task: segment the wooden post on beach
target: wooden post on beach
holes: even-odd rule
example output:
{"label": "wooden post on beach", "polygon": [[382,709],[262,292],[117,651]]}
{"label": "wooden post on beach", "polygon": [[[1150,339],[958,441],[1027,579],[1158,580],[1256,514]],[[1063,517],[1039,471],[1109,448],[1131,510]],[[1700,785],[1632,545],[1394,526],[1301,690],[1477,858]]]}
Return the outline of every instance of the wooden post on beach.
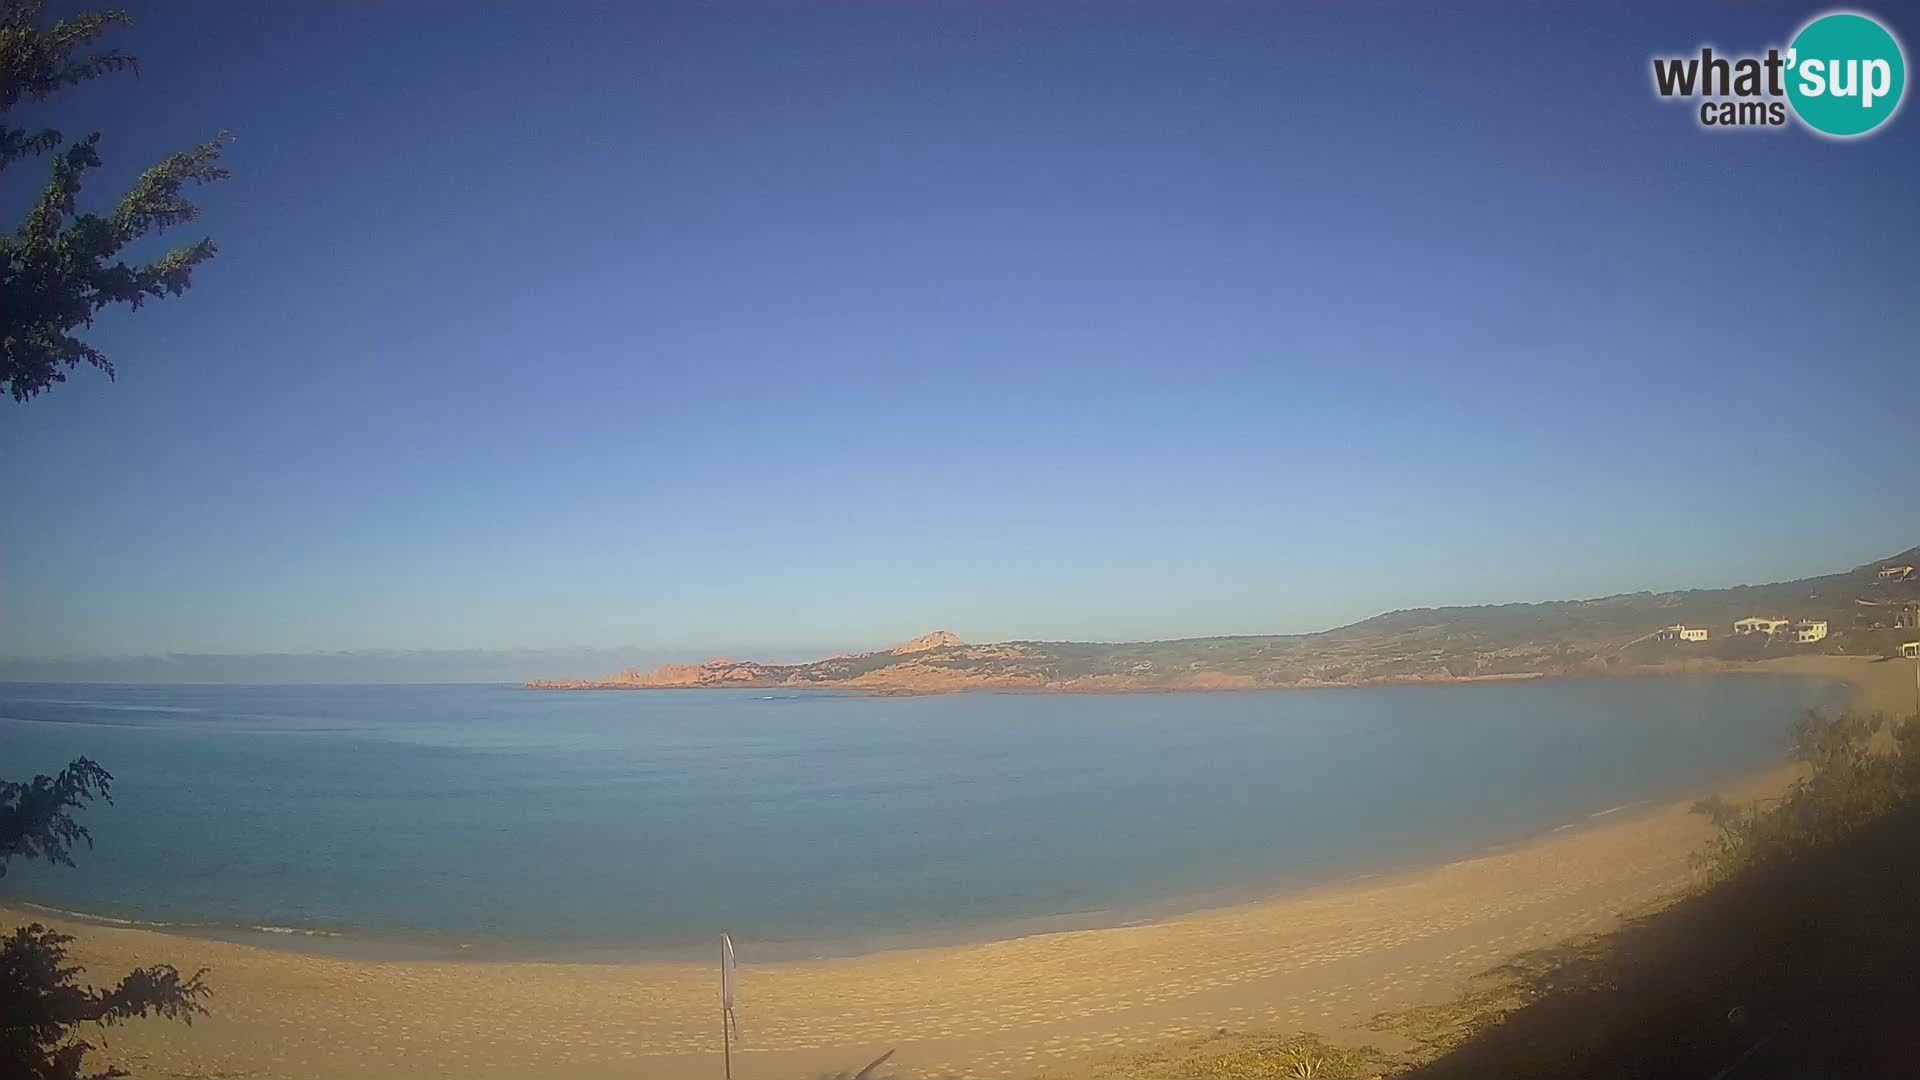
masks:
{"label": "wooden post on beach", "polygon": [[738,1026],[732,1019],[734,1000],[734,951],[729,935],[722,934],[720,963],[723,1047],[723,1063],[725,1080],[731,1080],[730,1048],[732,1032]]}

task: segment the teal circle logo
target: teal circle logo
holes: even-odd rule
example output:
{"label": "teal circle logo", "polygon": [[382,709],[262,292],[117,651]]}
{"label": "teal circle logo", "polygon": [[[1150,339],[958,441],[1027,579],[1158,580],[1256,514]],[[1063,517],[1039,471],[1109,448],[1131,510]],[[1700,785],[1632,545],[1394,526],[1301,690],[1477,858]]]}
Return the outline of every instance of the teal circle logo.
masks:
{"label": "teal circle logo", "polygon": [[1824,15],[1807,24],[1791,42],[1788,55],[1788,96],[1795,113],[1812,129],[1832,137],[1862,136],[1878,127],[1897,111],[1903,95],[1905,79],[1905,58],[1898,42],[1880,23],[1866,16],[1850,12]]}

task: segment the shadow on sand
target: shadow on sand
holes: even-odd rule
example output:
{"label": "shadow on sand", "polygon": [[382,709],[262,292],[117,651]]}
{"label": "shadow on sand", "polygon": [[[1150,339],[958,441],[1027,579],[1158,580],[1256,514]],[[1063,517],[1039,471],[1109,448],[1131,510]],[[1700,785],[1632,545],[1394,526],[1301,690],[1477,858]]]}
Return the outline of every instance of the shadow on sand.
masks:
{"label": "shadow on sand", "polygon": [[1487,1077],[1696,1078],[1703,1080],[1920,1076],[1920,781],[1920,722],[1888,729],[1878,718],[1804,719],[1795,742],[1812,775],[1779,800],[1740,809],[1712,799],[1696,809],[1714,816],[1720,834],[1699,862],[1713,883],[1661,911],[1608,934],[1532,952],[1487,975],[1488,988],[1452,1003],[1382,1020],[1413,1037],[1425,1062],[1401,1073],[1419,1080],[1482,1080]]}

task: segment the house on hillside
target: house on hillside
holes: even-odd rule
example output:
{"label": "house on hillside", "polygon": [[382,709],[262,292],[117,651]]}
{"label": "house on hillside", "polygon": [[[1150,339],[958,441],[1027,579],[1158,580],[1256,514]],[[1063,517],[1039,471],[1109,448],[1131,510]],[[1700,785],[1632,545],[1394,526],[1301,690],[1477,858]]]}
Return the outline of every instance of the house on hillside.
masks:
{"label": "house on hillside", "polygon": [[1882,583],[1902,582],[1912,579],[1915,573],[1915,567],[1911,565],[1896,565],[1881,568],[1877,574],[1877,582]]}
{"label": "house on hillside", "polygon": [[1750,617],[1736,621],[1733,625],[1734,634],[1764,634],[1770,636],[1777,634],[1790,625],[1790,620],[1784,618]]}
{"label": "house on hillside", "polygon": [[1900,656],[1907,658],[1920,658],[1920,641],[1903,643],[1900,647]]}
{"label": "house on hillside", "polygon": [[1709,639],[1709,630],[1705,627],[1691,627],[1681,624],[1677,624],[1663,629],[1655,634],[1656,639],[1663,641],[1694,642],[1701,642]]}
{"label": "house on hillside", "polygon": [[1824,620],[1802,620],[1792,624],[1793,640],[1799,643],[1808,643],[1820,641],[1828,636],[1828,622]]}

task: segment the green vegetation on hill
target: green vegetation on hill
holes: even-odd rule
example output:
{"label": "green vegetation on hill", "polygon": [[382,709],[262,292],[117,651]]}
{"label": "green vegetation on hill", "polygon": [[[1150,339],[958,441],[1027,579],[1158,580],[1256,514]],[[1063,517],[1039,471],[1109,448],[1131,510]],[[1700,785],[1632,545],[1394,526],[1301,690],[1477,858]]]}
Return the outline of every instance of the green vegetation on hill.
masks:
{"label": "green vegetation on hill", "polygon": [[[1877,574],[1883,566],[1920,563],[1920,546],[1851,571],[1795,581],[1709,590],[1626,594],[1587,600],[1394,611],[1332,630],[1309,634],[1217,637],[1136,643],[1010,642],[971,645],[945,634],[929,636],[939,644],[784,665],[725,660],[588,683],[534,683],[543,687],[768,686],[922,690],[1005,688],[1101,690],[1271,687],[1385,681],[1501,677],[1658,667],[1696,660],[1741,661],[1805,651],[1889,655],[1920,633],[1910,628],[1920,608],[1920,580],[1885,582]],[[1827,621],[1830,633],[1821,641],[1802,644],[1780,637],[1733,634],[1734,621],[1755,616]],[[1657,631],[1676,624],[1708,628],[1712,636],[1705,642],[1660,641]]]}

